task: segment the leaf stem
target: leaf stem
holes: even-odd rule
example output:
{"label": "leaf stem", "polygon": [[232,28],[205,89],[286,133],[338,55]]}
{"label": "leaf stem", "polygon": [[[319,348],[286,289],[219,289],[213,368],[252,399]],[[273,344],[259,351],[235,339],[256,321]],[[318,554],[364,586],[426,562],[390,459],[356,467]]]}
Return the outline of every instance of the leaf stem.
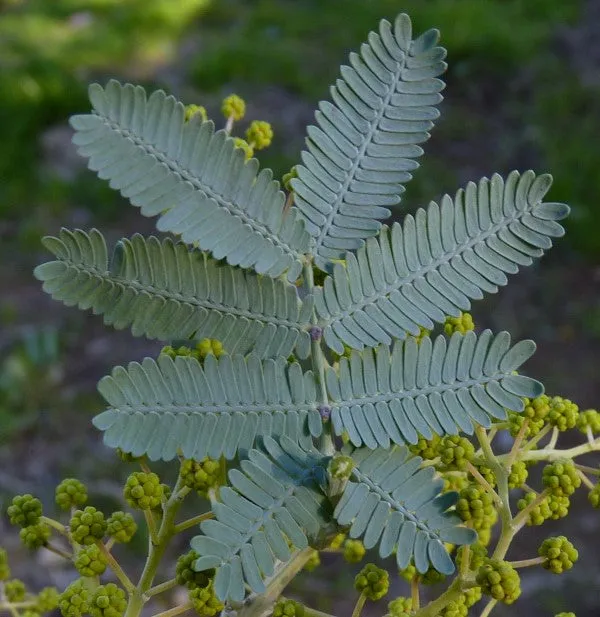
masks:
{"label": "leaf stem", "polygon": [[529,418],[525,418],[515,439],[512,447],[508,455],[506,462],[506,468],[510,471],[519,452],[520,447],[524,438],[526,430],[529,426]]}
{"label": "leaf stem", "polygon": [[[326,360],[321,345],[321,337],[311,335],[311,359],[313,374],[315,375],[320,394],[319,399],[320,405],[324,408],[329,408],[329,402],[325,378],[325,368]],[[335,451],[334,439],[332,434],[333,428],[330,420],[324,424],[320,440],[319,446],[322,453],[329,456],[333,455]],[[314,276],[312,266],[312,260],[307,260],[303,268],[304,287],[308,293],[314,293]],[[316,309],[313,309],[312,322],[314,328],[316,328],[317,320]]]}

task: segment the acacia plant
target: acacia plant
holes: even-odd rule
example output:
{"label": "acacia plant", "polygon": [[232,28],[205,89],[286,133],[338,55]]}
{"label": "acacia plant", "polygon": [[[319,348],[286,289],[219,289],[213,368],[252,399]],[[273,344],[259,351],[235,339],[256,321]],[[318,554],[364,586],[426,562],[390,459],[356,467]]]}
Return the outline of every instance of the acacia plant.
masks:
{"label": "acacia plant", "polygon": [[[600,449],[600,415],[592,410],[582,413],[569,400],[545,395],[541,383],[516,372],[536,349],[531,340],[511,344],[509,333],[474,332],[469,303],[507,284],[507,276],[532,263],[562,234],[566,205],[543,201],[552,179],[529,171],[481,179],[388,227],[381,224],[400,200],[439,112],[445,54],[433,29],[413,39],[409,17],[401,14],[392,25],[384,20],[342,69],[328,102],[320,102],[301,162],[285,179],[287,194],[251,154],[271,141],[269,125],[254,121],[243,140],[231,137],[232,124],[243,116],[244,101],[234,96],[225,100],[226,127],[218,132],[199,107],[187,107],[159,90],[148,97],[142,87],[114,82],[90,86],[91,114],[73,116],[74,141],[95,172],[176,239],[136,236],[118,241],[111,258],[100,231],[65,230],[43,242],[56,258],[35,270],[46,292],[67,305],[91,310],[116,328],[170,343],[159,356],[116,368],[98,384],[108,408],[93,420],[107,444],[142,467],[127,479],[123,497],[143,514],[150,539],[147,558],[136,583],[115,560],[113,544],[130,540],[137,527],[131,515],[120,511],[108,517],[87,503],[86,488],[74,478],[57,487],[57,505],[72,512],[68,526],[43,515],[40,501],[30,495],[16,496],[8,513],[28,547],[45,546],[72,561],[82,577],[53,599],[65,617],[138,617],[145,603],[181,584],[189,588],[189,600],[161,614],[171,617],[192,608],[200,615],[327,615],[280,595],[302,568],[316,566],[319,551],[340,551],[353,564],[374,548],[382,558],[394,555],[398,569],[411,584],[410,597],[391,601],[388,615],[425,617],[463,615],[483,594],[491,597],[481,615],[488,615],[498,600],[510,604],[520,595],[517,568],[537,564],[558,573],[571,567],[578,553],[565,537],[549,538],[531,560],[506,561],[511,540],[522,527],[566,515],[571,493],[584,482],[596,507],[599,494],[588,475],[599,471],[573,462],[574,457]],[[30,596],[10,576],[0,554],[0,606],[16,617],[49,609],[51,592]],[[378,600],[388,592],[389,573],[368,563],[355,578],[357,617],[366,600]],[[190,551],[180,558],[173,578],[157,583],[158,569],[172,538],[197,526]],[[210,499],[210,509],[180,523],[175,520],[184,497],[195,490]],[[180,459],[180,471],[175,486],[165,486],[150,468],[152,461]],[[456,561],[460,570],[446,591],[422,607],[419,586],[454,574]],[[588,441],[571,449],[557,449],[559,433],[577,427]],[[508,430],[515,440],[509,452],[494,453],[490,444],[499,430]],[[529,464],[545,462],[541,492],[526,485]],[[509,490],[525,492],[513,517]],[[71,548],[58,548],[50,532],[64,536]],[[99,584],[106,570],[120,583]],[[492,549],[492,528],[499,518],[501,525]]]}

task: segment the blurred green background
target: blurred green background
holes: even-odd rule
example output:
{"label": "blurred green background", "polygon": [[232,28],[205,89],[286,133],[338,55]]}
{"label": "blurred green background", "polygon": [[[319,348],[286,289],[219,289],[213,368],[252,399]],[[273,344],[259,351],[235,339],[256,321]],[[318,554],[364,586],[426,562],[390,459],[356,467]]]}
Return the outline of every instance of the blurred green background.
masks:
{"label": "blurred green background", "polygon": [[[137,231],[150,232],[153,227],[91,173],[71,147],[67,116],[88,110],[86,90],[89,81],[105,82],[110,77],[166,89],[185,102],[204,105],[220,126],[219,102],[233,91],[247,98],[249,119],[269,120],[275,128],[275,143],[258,157],[280,177],[296,162],[317,101],[326,97],[340,65],[382,18],[404,11],[410,14],[417,32],[433,26],[440,28],[450,64],[441,118],[427,147],[423,166],[407,189],[406,203],[410,209],[476,178],[513,169],[551,172],[556,179],[550,198],[573,206],[566,237],[539,266],[513,277],[510,287],[475,308],[476,324],[535,338],[541,350],[529,366],[529,372],[546,382],[549,393],[569,396],[585,408],[600,402],[597,366],[600,337],[600,250],[598,205],[600,193],[600,0],[0,0],[0,349],[0,498],[25,490],[36,490],[51,501],[52,485],[75,471],[89,480],[99,500],[120,490],[106,479],[125,472],[102,445],[88,420],[100,404],[94,390],[96,381],[114,365],[155,353],[159,346],[105,329],[98,319],[55,304],[41,292],[30,271],[44,258],[39,237],[62,226],[101,227],[110,239]],[[576,610],[578,617],[597,616],[600,603],[600,565],[593,554],[565,590],[558,584],[552,593],[542,593],[544,583],[530,579],[526,591],[531,605],[523,614],[549,615],[560,610]],[[588,546],[600,532],[598,520],[590,523],[582,501],[583,514],[572,526]],[[305,580],[305,587],[321,598],[343,593],[339,586],[315,576]]]}

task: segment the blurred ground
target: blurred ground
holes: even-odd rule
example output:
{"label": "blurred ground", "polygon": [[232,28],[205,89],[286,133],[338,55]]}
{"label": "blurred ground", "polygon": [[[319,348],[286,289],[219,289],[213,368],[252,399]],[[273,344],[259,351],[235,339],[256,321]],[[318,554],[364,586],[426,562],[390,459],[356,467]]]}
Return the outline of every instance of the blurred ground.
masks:
{"label": "blurred ground", "polygon": [[[380,18],[405,10],[413,16],[418,29],[438,24],[449,49],[450,68],[441,121],[426,149],[428,159],[406,193],[409,210],[480,176],[516,169],[551,170],[556,181],[550,197],[575,205],[568,236],[536,266],[512,278],[509,286],[473,309],[478,328],[508,329],[515,338],[532,337],[539,348],[527,371],[544,382],[549,393],[567,396],[584,408],[599,404],[598,362],[600,347],[600,246],[597,205],[600,194],[600,153],[596,137],[600,132],[600,1],[492,0],[375,1],[333,0],[182,2],[179,9],[163,1],[72,0],[51,3],[14,1],[0,2],[0,308],[0,503],[15,492],[33,491],[50,505],[54,487],[63,476],[76,474],[88,480],[96,503],[119,504],[119,479],[128,472],[102,444],[89,419],[100,407],[94,384],[115,365],[155,354],[161,346],[104,328],[98,319],[51,302],[33,279],[31,269],[45,258],[38,238],[61,227],[101,227],[111,240],[134,232],[153,233],[152,221],[144,220],[88,172],[69,144],[68,114],[86,110],[85,83],[110,76],[163,86],[186,102],[204,104],[215,119],[223,96],[235,91],[248,98],[248,117],[272,121],[277,141],[260,159],[281,175],[296,161],[317,99],[326,97],[326,87],[337,75],[337,67]],[[514,559],[531,557],[543,536],[565,532],[581,550],[581,560],[573,575],[550,581],[549,575],[524,573],[524,600],[513,610],[496,609],[494,614],[543,616],[568,609],[583,617],[600,615],[600,559],[593,549],[600,536],[600,519],[580,498],[570,518],[533,531],[515,547]],[[337,567],[325,567],[301,578],[295,590],[323,608],[344,616],[352,611],[345,593],[350,578],[339,576]],[[15,574],[26,574],[37,587],[47,583],[48,574],[63,583],[70,574],[43,561],[34,572],[25,563],[26,554],[15,547],[19,558]],[[0,544],[16,547],[15,535],[0,521]],[[409,591],[398,582],[397,594]]]}

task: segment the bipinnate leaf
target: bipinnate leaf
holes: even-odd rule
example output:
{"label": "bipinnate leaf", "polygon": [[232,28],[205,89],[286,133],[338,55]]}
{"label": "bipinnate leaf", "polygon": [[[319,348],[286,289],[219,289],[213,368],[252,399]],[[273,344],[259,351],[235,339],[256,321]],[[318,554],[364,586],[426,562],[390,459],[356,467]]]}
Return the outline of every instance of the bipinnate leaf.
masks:
{"label": "bipinnate leaf", "polygon": [[87,232],[62,229],[58,237],[45,237],[44,244],[58,258],[35,268],[35,276],[43,282],[43,290],[69,306],[75,305],[103,315],[104,321],[118,329],[130,327],[134,335],[163,340],[215,337],[221,341],[227,352],[244,354],[251,351],[260,358],[287,356],[295,350],[300,359],[306,357],[310,348],[309,328],[312,310],[312,296],[299,300],[296,287],[282,280],[275,280],[217,262],[205,254],[182,243],[167,239],[161,242],[155,237],[144,238],[138,234],[118,242],[109,264],[105,239],[96,229]]}
{"label": "bipinnate leaf", "polygon": [[194,565],[196,571],[217,568],[214,584],[217,596],[222,600],[242,601],[245,595],[245,584],[255,593],[265,592],[264,579],[273,575],[277,562],[287,562],[296,550],[307,547],[309,538],[316,535],[328,522],[329,515],[325,497],[319,487],[325,480],[326,459],[312,448],[302,449],[286,436],[276,440],[266,436],[263,449],[250,449],[246,460],[241,461],[241,469],[229,471],[229,486],[220,489],[218,501],[213,504],[215,519],[203,522],[201,528],[203,534],[193,538],[190,545],[201,555]]}
{"label": "bipinnate leaf", "polygon": [[425,337],[418,343],[413,336],[395,343],[392,349],[384,345],[352,354],[350,358],[341,357],[338,371],[328,367],[326,376],[331,408],[331,418],[336,434],[347,433],[351,442],[357,446],[390,448],[390,444],[416,443],[419,435],[431,438],[432,434],[456,434],[461,431],[472,435],[475,423],[489,428],[492,418],[505,419],[507,410],[522,411],[524,407],[522,397],[537,397],[543,393],[543,386],[536,380],[512,373],[535,351],[535,344],[527,339],[510,348],[510,334],[502,332],[494,336],[488,329],[478,336],[472,332],[465,334],[456,333],[449,339],[442,335],[432,339]]}
{"label": "bipinnate leaf", "polygon": [[390,216],[388,207],[398,204],[405,185],[419,165],[416,159],[424,153],[419,144],[428,140],[430,130],[440,113],[435,107],[442,99],[443,82],[437,77],[446,70],[445,50],[437,45],[439,32],[431,29],[412,41],[411,21],[407,15],[401,14],[392,26],[386,19],[380,22],[379,33],[372,32],[358,53],[350,53],[350,66],[341,67],[341,77],[331,89],[331,102],[321,102],[315,116],[318,126],[308,126],[307,151],[302,153],[303,165],[297,166],[298,178],[292,181],[296,203],[306,221],[308,230],[315,238],[314,252],[317,266],[326,270],[333,259],[343,258],[345,251],[359,248],[367,237],[376,236],[381,226],[380,221]]}
{"label": "bipinnate leaf", "polygon": [[522,174],[511,172],[505,180],[498,175],[483,179],[477,184],[471,182],[453,197],[444,196],[440,205],[432,202],[426,210],[418,209],[414,217],[407,214],[402,224],[396,223],[390,228],[383,228],[378,238],[371,238],[355,254],[347,252],[344,265],[335,263],[332,276],[326,278],[322,289],[316,289],[315,303],[327,346],[341,354],[345,344],[355,349],[391,343],[392,338],[404,338],[408,332],[418,336],[420,327],[432,329],[435,322],[443,323],[447,315],[455,316],[470,308],[470,300],[483,298],[483,292],[494,293],[507,282],[507,274],[516,274],[520,267],[529,265],[552,246],[552,238],[563,236],[564,229],[557,221],[565,217],[570,209],[563,204],[545,203],[541,201],[551,184],[550,175],[537,176],[530,170]]}
{"label": "bipinnate leaf", "polygon": [[256,356],[224,355],[217,359],[212,355],[207,356],[202,365],[193,357],[177,357],[173,360],[164,353],[156,361],[146,357],[141,363],[131,362],[127,368],[117,367],[99,382],[98,389],[108,404],[108,409],[94,418],[94,425],[104,432],[104,441],[109,447],[119,448],[136,456],[147,455],[150,460],[170,460],[180,454],[187,458],[200,460],[206,457],[233,459],[238,452],[247,452],[260,437],[285,435],[307,448],[312,447],[312,437],[320,435],[323,423],[317,410],[315,381],[311,372],[303,373],[298,363],[288,364],[284,359],[260,361]]}
{"label": "bipinnate leaf", "polygon": [[412,559],[418,572],[423,573],[431,566],[445,575],[454,573],[454,565],[444,546],[444,542],[460,545],[473,543],[476,538],[476,532],[463,526],[461,519],[449,510],[456,502],[458,493],[452,492],[441,494],[444,482],[441,478],[434,478],[435,470],[431,467],[419,467],[423,459],[411,455],[406,448],[395,446],[388,450],[378,449],[374,451],[364,448],[350,451],[355,464],[351,477],[334,512],[334,517],[340,525],[349,527],[349,537],[362,538],[366,549],[377,547],[382,559],[395,553],[398,567],[404,570]]}
{"label": "bipinnate leaf", "polygon": [[158,230],[181,235],[182,240],[211,252],[216,259],[226,259],[229,264],[254,269],[259,273],[277,277],[286,271],[289,282],[295,281],[301,272],[305,254],[310,251],[311,239],[297,210],[284,211],[285,197],[269,169],[259,172],[256,158],[246,162],[244,153],[223,130],[215,132],[212,121],[204,122],[198,113],[189,121],[184,120],[184,106],[158,89],[148,99],[143,88],[110,80],[105,88],[97,84],[90,85],[89,93],[93,108],[90,114],[72,116],[71,123],[76,132],[73,138],[80,154],[89,158],[88,166],[140,209],[144,216],[158,216]]}

